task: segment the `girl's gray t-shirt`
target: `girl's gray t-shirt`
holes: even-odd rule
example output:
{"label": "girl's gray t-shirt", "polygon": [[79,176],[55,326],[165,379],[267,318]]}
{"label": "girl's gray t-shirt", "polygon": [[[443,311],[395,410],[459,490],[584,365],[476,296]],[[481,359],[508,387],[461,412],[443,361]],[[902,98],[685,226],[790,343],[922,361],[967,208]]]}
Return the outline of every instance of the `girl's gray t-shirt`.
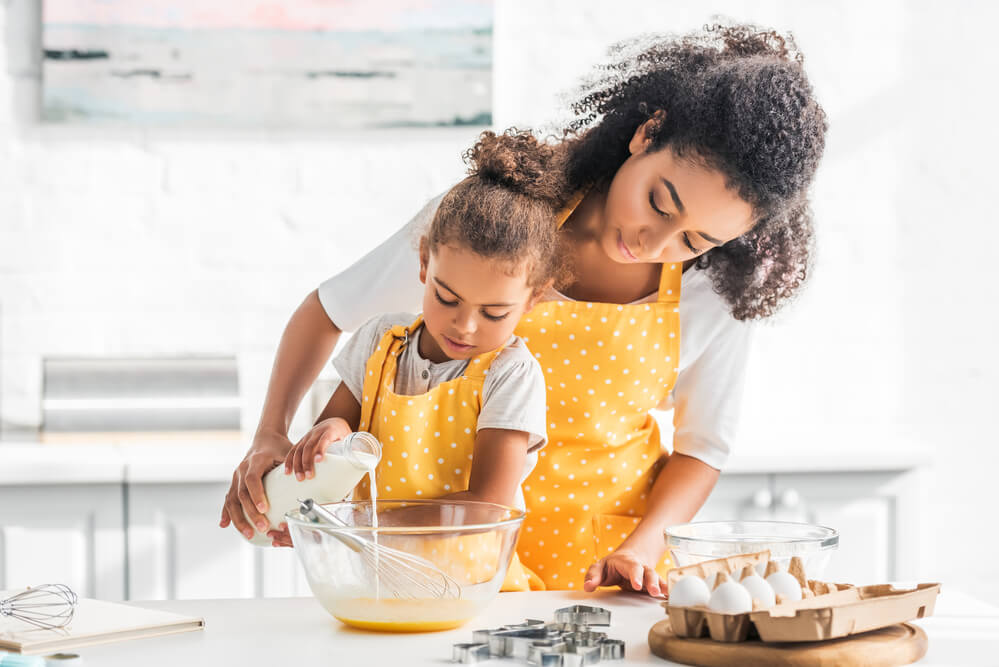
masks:
{"label": "girl's gray t-shirt", "polygon": [[[529,447],[532,452],[538,450],[547,442],[546,427],[546,389],[542,370],[520,337],[513,336],[491,364],[483,384],[482,404],[476,429],[490,428],[522,431],[529,434]],[[357,400],[361,402],[366,365],[384,334],[397,325],[407,326],[415,321],[416,314],[393,313],[377,316],[361,326],[345,344],[334,360],[333,365],[341,379]],[[419,355],[419,337],[426,333],[421,326],[400,354],[393,392],[402,395],[422,394],[443,383],[461,376],[469,363],[465,360],[453,360],[437,364]]]}
{"label": "girl's gray t-shirt", "polygon": [[[546,389],[542,370],[520,337],[512,336],[506,347],[494,358],[483,383],[482,405],[475,429],[492,428],[527,432],[529,448],[513,504],[520,509],[527,509],[521,486],[537,464],[539,450],[547,443],[546,424]],[[361,404],[366,365],[384,334],[395,325],[410,325],[416,318],[416,314],[395,313],[377,316],[364,324],[345,342],[341,351],[335,356],[333,364],[343,383]],[[418,355],[419,336],[424,334],[422,326],[400,355],[393,392],[409,396],[425,393],[435,386],[460,376],[467,366],[467,361],[457,360],[441,363],[434,363]]]}

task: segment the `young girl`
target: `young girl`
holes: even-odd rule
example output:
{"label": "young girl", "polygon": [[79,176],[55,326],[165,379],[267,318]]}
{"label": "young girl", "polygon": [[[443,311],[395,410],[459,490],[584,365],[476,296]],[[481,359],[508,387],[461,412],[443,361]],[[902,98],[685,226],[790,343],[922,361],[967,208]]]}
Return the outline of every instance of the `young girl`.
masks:
{"label": "young girl", "polygon": [[[546,374],[549,443],[523,487],[528,511],[517,552],[550,588],[586,590],[609,584],[661,594],[665,526],[690,520],[708,496],[734,443],[751,332],[745,321],[769,317],[794,294],[806,277],[812,233],[807,195],[823,150],[826,124],[791,37],[751,26],[715,26],[700,33],[618,45],[615,59],[581,91],[548,175],[566,208],[559,222],[559,240],[571,275],[562,291],[549,290],[518,327]],[[417,297],[395,289],[395,274],[409,263],[410,253],[397,235],[310,295],[287,327],[286,340],[308,341],[308,345],[281,345],[255,444],[235,473],[222,523],[241,516],[260,517],[260,475],[287,453],[286,422],[341,330],[351,330],[374,309],[387,310]],[[674,409],[672,453],[666,456],[651,409]],[[411,225],[420,226],[437,204],[433,202]]]}
{"label": "young girl", "polygon": [[[554,152],[530,136],[485,134],[469,154],[472,174],[445,195],[419,245],[419,279],[423,286],[423,314],[396,313],[377,316],[360,327],[333,362],[342,380],[313,429],[286,454],[285,473],[310,478],[328,445],[355,430],[369,430],[383,444],[383,456],[375,474],[380,499],[439,498],[477,500],[526,507],[520,485],[537,462],[537,451],[546,443],[545,384],[539,364],[513,329],[552,284],[558,273],[553,200],[540,174]],[[506,588],[526,588],[530,579],[514,562]],[[371,496],[366,479],[360,486],[358,497]]]}

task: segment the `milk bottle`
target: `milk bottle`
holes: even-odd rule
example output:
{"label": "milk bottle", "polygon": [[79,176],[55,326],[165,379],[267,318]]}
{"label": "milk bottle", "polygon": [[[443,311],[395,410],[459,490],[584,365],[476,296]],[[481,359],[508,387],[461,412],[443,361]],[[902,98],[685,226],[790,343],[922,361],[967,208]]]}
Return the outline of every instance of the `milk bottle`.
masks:
{"label": "milk bottle", "polygon": [[[365,432],[354,432],[329,446],[322,461],[315,464],[314,477],[298,481],[294,474],[285,474],[283,465],[274,468],[263,477],[264,488],[270,507],[266,514],[271,526],[268,530],[276,529],[283,520],[286,512],[298,509],[300,498],[312,498],[317,504],[341,501],[351,493],[363,476],[375,470],[381,455],[381,445],[372,434]],[[266,534],[257,530],[250,542],[262,546],[270,546],[272,541]]]}

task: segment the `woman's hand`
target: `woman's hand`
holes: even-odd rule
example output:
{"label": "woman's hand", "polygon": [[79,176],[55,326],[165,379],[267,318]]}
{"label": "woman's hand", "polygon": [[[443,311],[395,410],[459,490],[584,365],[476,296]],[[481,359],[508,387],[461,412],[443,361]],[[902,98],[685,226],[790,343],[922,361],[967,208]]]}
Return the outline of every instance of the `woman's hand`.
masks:
{"label": "woman's hand", "polygon": [[277,547],[294,547],[286,522],[281,522],[277,529],[268,531],[267,535],[272,541],[272,546]]}
{"label": "woman's hand", "polygon": [[592,592],[600,586],[619,586],[623,589],[640,592],[645,592],[655,597],[663,597],[666,585],[655,569],[655,560],[641,553],[636,549],[623,545],[608,556],[591,565],[584,578],[584,591]]}
{"label": "woman's hand", "polygon": [[294,473],[298,481],[313,478],[315,474],[314,465],[323,460],[327,448],[333,443],[344,438],[352,432],[350,425],[344,419],[337,417],[332,417],[319,422],[297,443],[289,451],[284,462],[284,474]]}
{"label": "woman's hand", "polygon": [[230,523],[249,540],[254,536],[254,525],[262,532],[267,530],[270,523],[264,514],[269,508],[262,479],[265,474],[285,460],[287,453],[292,447],[291,443],[285,435],[275,432],[257,432],[251,448],[234,472],[230,488],[225,498],[221,516],[220,527],[227,527]]}

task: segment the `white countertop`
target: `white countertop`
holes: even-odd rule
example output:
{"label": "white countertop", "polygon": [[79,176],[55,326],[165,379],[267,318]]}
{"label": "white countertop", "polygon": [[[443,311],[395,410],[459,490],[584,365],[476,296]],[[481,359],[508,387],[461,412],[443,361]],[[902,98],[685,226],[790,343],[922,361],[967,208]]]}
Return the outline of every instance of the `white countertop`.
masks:
{"label": "white countertop", "polygon": [[[250,436],[219,438],[172,434],[155,440],[124,437],[99,441],[90,436],[74,439],[62,437],[58,443],[19,441],[0,441],[0,485],[39,484],[228,482],[249,446]],[[793,447],[782,440],[769,443],[749,443],[731,457],[724,470],[724,474],[745,474],[906,471],[928,464],[932,459],[925,450],[895,447],[875,450],[822,443]]]}
{"label": "white countertop", "polygon": [[[206,618],[205,631],[80,649],[86,667],[155,667],[171,665],[239,665],[243,667],[353,665],[449,665],[453,643],[470,642],[472,630],[521,622],[527,618],[551,619],[556,608],[577,604],[592,604],[612,610],[608,636],[626,641],[626,659],[609,665],[673,665],[652,655],[647,644],[647,632],[664,614],[656,599],[617,591],[596,593],[545,592],[502,594],[478,617],[463,628],[447,632],[401,635],[362,632],[345,627],[330,617],[312,598],[149,602],[134,604]],[[944,587],[933,617],[919,621],[929,636],[929,652],[920,665],[996,665],[999,654],[999,609]],[[523,664],[506,659],[486,664],[511,665]]]}

